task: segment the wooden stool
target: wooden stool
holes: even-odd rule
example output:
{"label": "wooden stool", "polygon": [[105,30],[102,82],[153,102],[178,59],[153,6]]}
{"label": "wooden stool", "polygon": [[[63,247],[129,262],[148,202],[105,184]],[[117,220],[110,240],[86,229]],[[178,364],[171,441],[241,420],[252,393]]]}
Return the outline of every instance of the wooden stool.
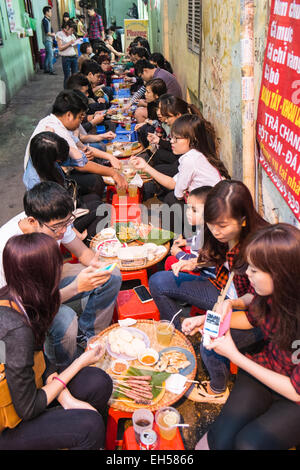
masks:
{"label": "wooden stool", "polygon": [[[185,449],[179,429],[177,428],[175,437],[171,440],[167,440],[162,438],[159,434],[159,430],[157,425],[158,424],[154,423],[153,428],[157,435],[158,439],[157,443],[158,445],[156,450],[183,450]],[[135,438],[135,434],[133,426],[130,426],[125,432],[123,437],[123,441],[122,450],[140,450],[139,443],[138,445]]]}
{"label": "wooden stool", "polygon": [[105,450],[115,450],[115,446],[121,446],[123,441],[117,439],[118,429],[118,423],[121,418],[131,418],[133,412],[126,412],[115,409],[110,406],[108,413],[107,425],[106,430],[106,437]]}
{"label": "wooden stool", "polygon": [[123,281],[134,280],[140,280],[140,283],[145,286],[148,287],[148,278],[147,269],[139,269],[141,270],[127,271],[122,271],[122,279]]}
{"label": "wooden stool", "polygon": [[154,301],[153,300],[149,302],[143,304],[139,299],[133,290],[128,290],[120,291],[117,298],[115,309],[114,320],[117,321],[122,319],[131,318],[138,320],[139,319],[153,319],[159,322],[160,318],[160,314]]}

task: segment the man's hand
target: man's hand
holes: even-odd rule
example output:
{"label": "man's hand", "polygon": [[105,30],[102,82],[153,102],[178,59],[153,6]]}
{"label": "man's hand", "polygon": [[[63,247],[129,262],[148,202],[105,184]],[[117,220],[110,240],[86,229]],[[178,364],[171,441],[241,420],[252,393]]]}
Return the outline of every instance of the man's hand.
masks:
{"label": "man's hand", "polygon": [[118,174],[120,173],[115,172],[112,176],[117,186],[117,188],[122,189],[126,189],[127,191],[128,185],[126,178],[122,175]]}
{"label": "man's hand", "polygon": [[77,283],[77,291],[78,293],[90,291],[106,283],[110,279],[111,274],[106,272],[96,272],[95,268],[91,265],[81,271],[78,275],[76,279]]}
{"label": "man's hand", "polygon": [[112,140],[116,138],[116,134],[114,132],[110,131],[107,132],[103,134],[101,134],[102,138],[108,140]]}

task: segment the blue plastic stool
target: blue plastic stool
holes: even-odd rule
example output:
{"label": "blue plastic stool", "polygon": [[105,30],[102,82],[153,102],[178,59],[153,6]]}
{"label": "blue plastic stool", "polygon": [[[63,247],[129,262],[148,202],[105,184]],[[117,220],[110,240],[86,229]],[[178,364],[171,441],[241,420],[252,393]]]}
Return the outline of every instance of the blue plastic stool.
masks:
{"label": "blue plastic stool", "polygon": [[101,134],[106,132],[106,129],[104,125],[98,125],[96,126],[97,134]]}

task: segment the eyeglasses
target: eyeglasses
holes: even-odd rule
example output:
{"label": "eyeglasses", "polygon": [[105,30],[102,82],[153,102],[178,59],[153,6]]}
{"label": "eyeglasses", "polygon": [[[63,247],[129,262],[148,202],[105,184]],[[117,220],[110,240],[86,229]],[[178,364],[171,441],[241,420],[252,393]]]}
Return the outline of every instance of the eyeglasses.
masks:
{"label": "eyeglasses", "polygon": [[170,142],[174,142],[175,143],[179,140],[185,140],[185,138],[183,137],[172,136],[170,139]]}
{"label": "eyeglasses", "polygon": [[76,218],[76,217],[72,212],[72,214],[68,220],[66,222],[54,225],[55,226],[49,226],[48,224],[39,222],[41,223],[40,224],[45,226],[55,234],[59,233],[60,232],[65,228],[66,228],[71,225],[72,225]]}

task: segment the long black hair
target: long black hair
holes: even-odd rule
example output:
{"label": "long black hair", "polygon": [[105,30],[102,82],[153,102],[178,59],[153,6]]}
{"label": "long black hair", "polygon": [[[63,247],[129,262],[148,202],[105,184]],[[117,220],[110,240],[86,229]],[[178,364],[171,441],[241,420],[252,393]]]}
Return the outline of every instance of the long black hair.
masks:
{"label": "long black hair", "polygon": [[59,168],[57,163],[63,164],[67,160],[69,153],[69,145],[66,140],[55,133],[47,131],[35,135],[32,139],[30,145],[30,155],[33,165],[41,180],[49,181],[53,181],[63,186],[64,184],[64,177],[62,172]]}

